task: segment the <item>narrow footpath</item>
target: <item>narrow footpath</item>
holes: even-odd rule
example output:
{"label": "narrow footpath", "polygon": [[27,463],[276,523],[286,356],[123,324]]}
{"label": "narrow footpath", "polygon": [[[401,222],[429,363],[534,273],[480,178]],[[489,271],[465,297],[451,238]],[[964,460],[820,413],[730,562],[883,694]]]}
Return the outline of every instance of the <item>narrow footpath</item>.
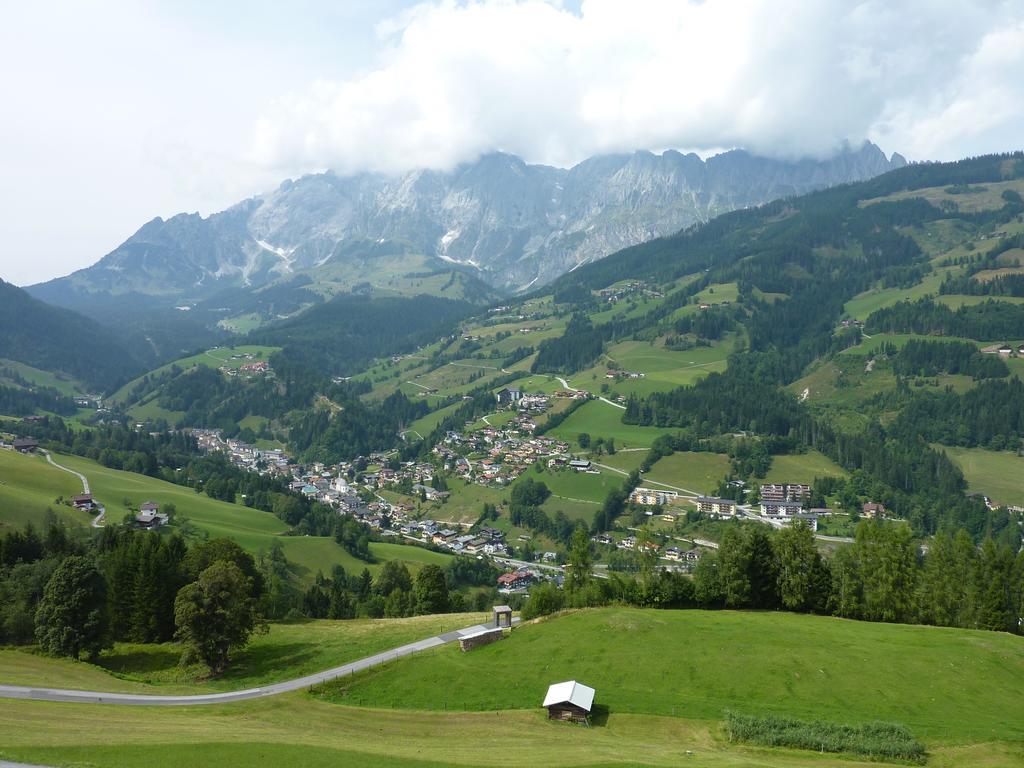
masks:
{"label": "narrow footpath", "polygon": [[[92,494],[88,480],[85,475],[64,466],[54,461],[50,453],[44,449],[39,449],[41,453],[45,456],[49,464],[60,470],[71,474],[77,477],[81,481],[83,489],[83,494]],[[105,526],[105,508],[102,506],[98,506],[98,513],[92,520],[90,525],[94,528],[99,528]]]}

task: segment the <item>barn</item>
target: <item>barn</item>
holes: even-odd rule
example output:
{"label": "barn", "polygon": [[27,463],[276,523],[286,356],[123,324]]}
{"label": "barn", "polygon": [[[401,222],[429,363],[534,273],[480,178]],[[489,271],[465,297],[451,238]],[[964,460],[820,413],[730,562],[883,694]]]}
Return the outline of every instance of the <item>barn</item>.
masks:
{"label": "barn", "polygon": [[592,710],[596,690],[573,680],[550,685],[542,706],[548,709],[548,718],[575,722],[588,723],[588,718]]}

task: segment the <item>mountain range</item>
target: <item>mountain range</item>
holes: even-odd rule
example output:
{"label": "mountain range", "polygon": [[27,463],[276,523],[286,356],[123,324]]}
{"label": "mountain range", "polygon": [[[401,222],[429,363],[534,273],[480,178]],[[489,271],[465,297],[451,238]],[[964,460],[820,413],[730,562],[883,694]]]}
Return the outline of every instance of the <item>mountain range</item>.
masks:
{"label": "mountain range", "polygon": [[[866,143],[825,160],[778,160],[734,150],[703,160],[695,154],[641,152],[595,157],[568,169],[528,164],[513,155],[494,153],[449,171],[420,170],[397,176],[366,174],[344,177],[328,172],[305,176],[204,218],[196,213],[153,219],[93,266],[28,289],[33,295],[52,303],[87,310],[113,297],[150,297],[166,306],[209,300],[227,290],[253,292],[268,286],[301,285],[323,296],[367,287],[377,293],[431,292],[458,299],[489,299],[489,288],[507,294],[542,285],[563,274],[627,246],[672,233],[725,212],[844,183],[865,180],[906,164],[898,153],[889,158],[875,145]],[[424,286],[423,279],[454,273],[443,285]],[[237,303],[230,311],[248,310]]]}

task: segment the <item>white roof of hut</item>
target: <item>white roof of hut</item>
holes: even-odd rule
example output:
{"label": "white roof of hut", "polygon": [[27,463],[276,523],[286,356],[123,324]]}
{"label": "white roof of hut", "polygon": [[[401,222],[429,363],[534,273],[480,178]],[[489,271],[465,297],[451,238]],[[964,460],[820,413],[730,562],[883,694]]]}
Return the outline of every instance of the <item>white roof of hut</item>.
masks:
{"label": "white roof of hut", "polygon": [[588,712],[592,709],[595,693],[595,689],[574,681],[565,681],[550,686],[542,706],[546,707],[564,703],[568,703],[578,707]]}

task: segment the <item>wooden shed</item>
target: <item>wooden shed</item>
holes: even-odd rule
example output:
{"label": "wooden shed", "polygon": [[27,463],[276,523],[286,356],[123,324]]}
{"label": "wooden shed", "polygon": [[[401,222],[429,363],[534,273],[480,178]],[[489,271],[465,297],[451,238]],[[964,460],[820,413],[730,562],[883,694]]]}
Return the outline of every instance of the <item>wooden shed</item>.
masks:
{"label": "wooden shed", "polygon": [[574,681],[567,681],[550,685],[542,706],[548,709],[548,718],[574,722],[589,723],[588,719],[593,707],[595,689]]}

